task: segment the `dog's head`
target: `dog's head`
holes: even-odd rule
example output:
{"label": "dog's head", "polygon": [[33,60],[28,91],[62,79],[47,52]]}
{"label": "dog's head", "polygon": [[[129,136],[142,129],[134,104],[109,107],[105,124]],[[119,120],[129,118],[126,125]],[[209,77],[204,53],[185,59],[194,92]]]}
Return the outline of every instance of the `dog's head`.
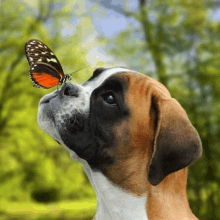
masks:
{"label": "dog's head", "polygon": [[114,182],[120,181],[121,178],[128,178],[134,171],[138,170],[147,172],[149,182],[154,185],[158,184],[161,181],[169,174],[188,166],[201,156],[201,144],[200,139],[196,131],[189,121],[188,117],[179,103],[171,97],[167,89],[160,83],[146,76],[138,74],[130,70],[123,68],[114,68],[108,69],[100,68],[94,71],[93,75],[87,82],[82,85],[70,83],[66,83],[61,89],[43,97],[39,105],[38,122],[41,128],[51,135],[55,139],[70,150],[74,152],[82,159],[86,160],[92,169],[101,171],[106,175]]}

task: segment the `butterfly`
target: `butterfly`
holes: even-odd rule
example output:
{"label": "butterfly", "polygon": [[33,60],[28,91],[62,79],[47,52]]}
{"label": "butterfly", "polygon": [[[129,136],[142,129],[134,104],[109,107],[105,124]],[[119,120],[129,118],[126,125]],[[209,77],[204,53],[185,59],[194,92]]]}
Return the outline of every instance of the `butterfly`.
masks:
{"label": "butterfly", "polygon": [[55,55],[49,47],[40,41],[35,39],[30,39],[25,45],[25,50],[26,56],[30,66],[29,74],[31,79],[34,84],[34,87],[38,88],[41,87],[47,89],[51,88],[58,85],[61,85],[66,82],[67,79],[71,80],[71,76],[68,74],[65,75],[63,71],[62,67],[59,61]]}

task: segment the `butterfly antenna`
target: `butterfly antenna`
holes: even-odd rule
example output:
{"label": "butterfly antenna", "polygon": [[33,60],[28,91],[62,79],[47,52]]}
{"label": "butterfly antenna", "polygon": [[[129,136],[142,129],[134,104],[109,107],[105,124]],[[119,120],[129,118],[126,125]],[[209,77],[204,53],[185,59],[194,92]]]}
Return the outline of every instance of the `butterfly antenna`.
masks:
{"label": "butterfly antenna", "polygon": [[81,68],[69,74],[71,77],[74,73],[78,72],[83,69],[90,67],[92,65],[88,65],[86,66]]}

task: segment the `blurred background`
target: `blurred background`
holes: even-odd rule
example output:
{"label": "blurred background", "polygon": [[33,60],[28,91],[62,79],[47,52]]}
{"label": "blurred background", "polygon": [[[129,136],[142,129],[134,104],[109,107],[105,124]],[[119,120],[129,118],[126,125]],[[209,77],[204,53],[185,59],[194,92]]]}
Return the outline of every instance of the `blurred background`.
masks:
{"label": "blurred background", "polygon": [[72,80],[77,83],[83,83],[90,77],[94,69],[98,67],[115,66],[124,66],[136,70],[162,82],[185,109],[192,123],[200,134],[203,145],[203,158],[190,166],[187,191],[191,208],[197,217],[201,220],[220,220],[220,78],[220,1],[204,0],[85,0],[76,1],[72,0],[0,0],[0,175],[0,220],[90,220],[96,211],[96,202],[95,195],[82,169],[81,165],[72,160],[66,151],[37,126],[37,114],[38,102],[42,96],[57,89],[53,88],[48,90],[33,88],[29,76],[29,66],[24,53],[24,45],[28,40],[33,38],[41,40],[49,46],[57,56],[61,63],[66,74],[76,71],[85,66],[91,66],[75,73]]}

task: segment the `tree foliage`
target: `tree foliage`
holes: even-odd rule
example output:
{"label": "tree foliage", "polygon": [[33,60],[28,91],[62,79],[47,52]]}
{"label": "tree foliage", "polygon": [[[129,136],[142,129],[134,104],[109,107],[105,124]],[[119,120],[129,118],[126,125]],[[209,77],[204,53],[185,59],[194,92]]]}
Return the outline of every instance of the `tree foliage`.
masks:
{"label": "tree foliage", "polygon": [[[35,200],[43,202],[48,202],[63,199],[75,199],[86,196],[95,196],[91,188],[87,185],[87,181],[79,164],[74,162],[66,151],[40,129],[37,124],[37,109],[40,98],[47,93],[55,89],[46,90],[33,88],[29,76],[29,66],[24,53],[24,45],[30,39],[35,38],[44,42],[53,49],[60,61],[66,73],[70,73],[88,65],[84,57],[88,52],[83,45],[83,41],[86,36],[92,30],[92,26],[87,18],[82,18],[75,27],[71,25],[71,20],[77,17],[72,8],[83,5],[83,1],[79,2],[61,1],[50,0],[46,1],[36,1],[34,7],[29,1],[16,1],[9,0],[1,2],[0,25],[0,68],[1,72],[0,91],[0,186],[0,199],[12,201],[21,200]],[[88,68],[75,73],[74,72],[73,79],[78,82],[83,82],[88,76]],[[71,32],[71,35],[63,34],[62,31]],[[87,28],[87,32],[83,31],[82,27]],[[70,27],[66,31],[65,27]]]}

